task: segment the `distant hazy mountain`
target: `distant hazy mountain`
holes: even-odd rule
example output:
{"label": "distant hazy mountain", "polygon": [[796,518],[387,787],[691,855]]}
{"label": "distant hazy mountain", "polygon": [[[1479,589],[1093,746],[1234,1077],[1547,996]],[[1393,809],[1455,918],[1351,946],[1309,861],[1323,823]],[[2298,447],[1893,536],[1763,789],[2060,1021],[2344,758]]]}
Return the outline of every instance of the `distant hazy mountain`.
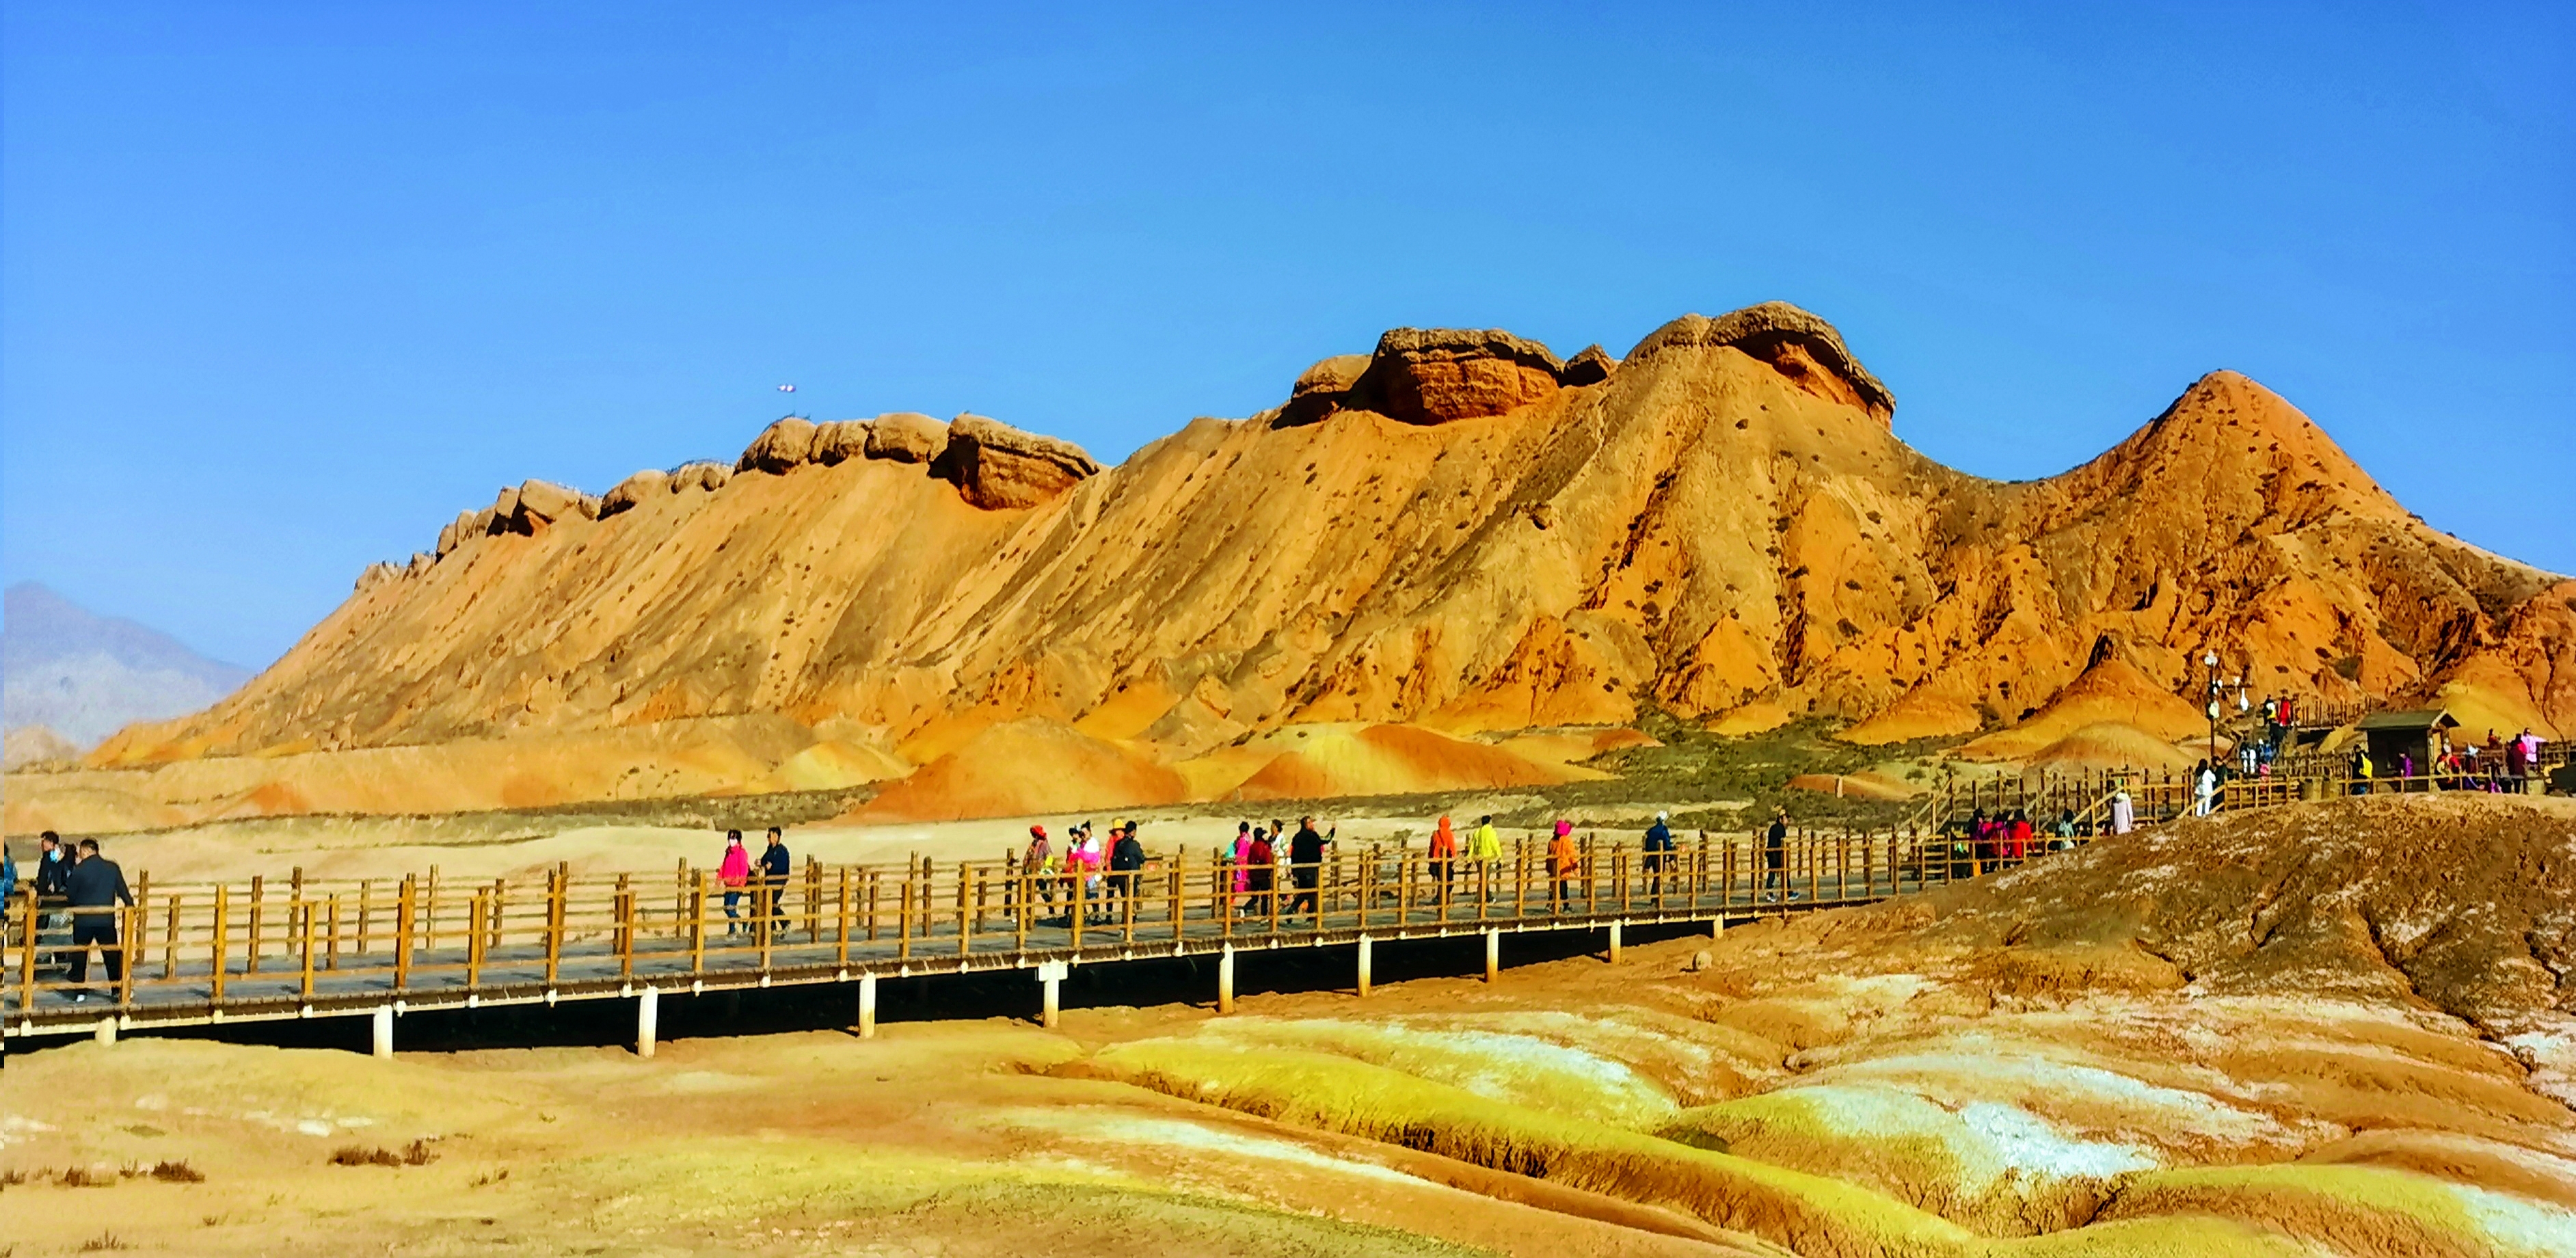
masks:
{"label": "distant hazy mountain", "polygon": [[250,670],[204,658],[166,634],[126,619],[96,616],[40,584],[29,582],[10,586],[5,593],[5,621],[0,621],[0,684],[5,684],[5,726],[10,730],[39,725],[86,749],[131,722],[166,718],[200,710],[239,688],[252,675]]}

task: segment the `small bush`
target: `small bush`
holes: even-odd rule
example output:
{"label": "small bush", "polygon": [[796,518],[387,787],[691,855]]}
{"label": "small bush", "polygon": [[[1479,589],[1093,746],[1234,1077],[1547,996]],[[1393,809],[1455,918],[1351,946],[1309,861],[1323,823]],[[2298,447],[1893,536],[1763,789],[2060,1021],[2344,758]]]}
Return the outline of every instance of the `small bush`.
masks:
{"label": "small bush", "polygon": [[98,1236],[83,1242],[79,1247],[79,1252],[101,1252],[126,1250],[131,1247],[123,1242],[112,1232],[104,1232]]}
{"label": "small bush", "polygon": [[118,1182],[118,1176],[112,1173],[103,1173],[84,1166],[74,1166],[57,1173],[55,1183],[61,1187],[109,1187]]}
{"label": "small bush", "polygon": [[205,1180],[205,1175],[183,1160],[177,1161],[164,1160],[156,1163],[149,1170],[150,1177],[158,1181],[174,1183],[199,1183]]}
{"label": "small bush", "polygon": [[330,1159],[331,1164],[342,1166],[380,1166],[393,1167],[426,1165],[435,1160],[435,1154],[431,1152],[426,1139],[417,1139],[399,1152],[380,1147],[372,1148],[356,1145],[344,1146],[334,1151]]}

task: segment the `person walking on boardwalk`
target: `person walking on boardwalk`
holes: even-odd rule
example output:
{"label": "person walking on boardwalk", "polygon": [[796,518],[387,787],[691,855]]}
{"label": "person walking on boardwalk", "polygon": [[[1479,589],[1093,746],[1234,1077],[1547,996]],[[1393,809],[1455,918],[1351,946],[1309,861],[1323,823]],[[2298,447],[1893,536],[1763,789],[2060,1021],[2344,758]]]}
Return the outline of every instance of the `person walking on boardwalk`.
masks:
{"label": "person walking on boardwalk", "polygon": [[1643,867],[1649,879],[1649,895],[1661,897],[1663,876],[1675,847],[1674,839],[1668,823],[1668,812],[1657,811],[1653,824],[1645,832],[1643,844]]}
{"label": "person walking on boardwalk", "polygon": [[727,920],[726,935],[731,936],[741,931],[739,906],[750,878],[752,863],[740,830],[729,830],[727,834],[727,847],[719,867],[719,882],[724,889],[722,894],[723,908]]}
{"label": "person walking on boardwalk", "polygon": [[1256,826],[1251,832],[1250,844],[1247,850],[1246,911],[1261,918],[1269,916],[1276,891],[1276,853],[1267,830]]}
{"label": "person walking on boardwalk", "polygon": [[2115,835],[2126,835],[2134,830],[2134,804],[2123,782],[2113,793],[2109,808],[2110,832]]}
{"label": "person walking on boardwalk", "polygon": [[[1784,808],[1775,808],[1772,820],[1765,833],[1764,861],[1765,865],[1763,888],[1767,894],[1776,886],[1793,900],[1797,898],[1796,892],[1789,890],[1786,869],[1787,841],[1789,829]],[[1773,902],[1778,902],[1778,893],[1772,893],[1765,897]]]}
{"label": "person walking on boardwalk", "polygon": [[1115,840],[1110,854],[1111,894],[1117,898],[1132,901],[1128,912],[1133,913],[1132,900],[1137,890],[1146,856],[1137,835],[1137,822],[1127,821]]}
{"label": "person walking on boardwalk", "polygon": [[792,868],[792,857],[784,842],[780,828],[773,826],[768,829],[766,846],[760,859],[765,885],[762,908],[767,915],[773,931],[784,931],[787,925],[784,894]]}
{"label": "person walking on boardwalk", "polygon": [[1231,896],[1228,911],[1238,914],[1247,910],[1248,902],[1253,827],[1249,821],[1239,821],[1237,833],[1229,853],[1231,860]]}
{"label": "person walking on boardwalk", "polygon": [[1320,920],[1321,913],[1319,896],[1320,868],[1329,838],[1315,829],[1313,816],[1303,816],[1290,843],[1290,858],[1293,881],[1297,893],[1288,906],[1287,914],[1292,916],[1302,910],[1313,914]]}
{"label": "person walking on boardwalk", "polygon": [[1448,903],[1452,869],[1457,853],[1457,842],[1450,817],[1445,813],[1438,818],[1429,843],[1428,861],[1430,878],[1434,884],[1435,902],[1444,905]]}
{"label": "person walking on boardwalk", "polygon": [[71,913],[74,917],[70,981],[75,987],[74,1002],[84,1000],[88,993],[78,987],[86,982],[89,954],[93,945],[102,952],[110,984],[122,983],[126,960],[119,936],[116,908],[136,903],[118,865],[102,856],[96,839],[84,839],[81,846],[81,860],[70,870],[67,891]]}
{"label": "person walking on boardwalk", "polygon": [[2218,782],[2216,770],[2212,761],[2205,759],[2199,763],[2195,772],[2195,790],[2196,794],[2195,815],[2202,817],[2210,816],[2214,810]]}
{"label": "person walking on boardwalk", "polygon": [[1569,911],[1572,892],[1572,881],[1579,873],[1581,858],[1572,836],[1572,826],[1569,820],[1560,819],[1555,822],[1547,857],[1550,892],[1550,912],[1562,913]]}
{"label": "person walking on boardwalk", "polygon": [[1058,864],[1043,824],[1034,824],[1029,828],[1030,840],[1023,854],[1022,867],[1023,879],[1031,889],[1028,897],[1034,910],[1036,902],[1042,899],[1051,913],[1056,898],[1054,880]]}

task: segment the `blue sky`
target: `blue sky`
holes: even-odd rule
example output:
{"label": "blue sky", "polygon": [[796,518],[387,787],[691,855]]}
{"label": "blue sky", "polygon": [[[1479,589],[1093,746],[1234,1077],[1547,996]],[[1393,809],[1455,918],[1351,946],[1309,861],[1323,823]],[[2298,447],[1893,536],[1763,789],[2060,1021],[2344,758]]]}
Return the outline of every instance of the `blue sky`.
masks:
{"label": "blue sky", "polygon": [[1785,298],[1829,317],[1898,396],[1897,432],[1936,458],[1990,477],[2045,476],[2098,454],[2211,368],[2238,368],[2290,397],[2432,524],[2563,573],[2576,567],[2576,19],[2565,5],[2114,6],[1524,5],[1001,6],[10,3],[0,37],[0,573],[166,629],[219,658],[264,665],[341,600],[363,564],[429,547],[441,522],[530,475],[601,490],[635,468],[732,455],[792,401],[818,418],[974,409],[1117,457],[1201,414],[1244,415],[1277,402],[1298,370],[1397,325],[1503,326],[1570,352],[1596,340],[1618,353],[1669,317]]}

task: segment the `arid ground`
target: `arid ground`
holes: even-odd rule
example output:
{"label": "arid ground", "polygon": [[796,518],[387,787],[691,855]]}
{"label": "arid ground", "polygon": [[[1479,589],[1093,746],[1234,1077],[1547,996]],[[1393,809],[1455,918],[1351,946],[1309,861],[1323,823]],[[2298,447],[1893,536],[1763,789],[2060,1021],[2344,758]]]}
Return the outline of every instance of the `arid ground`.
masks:
{"label": "arid ground", "polygon": [[1630,946],[1615,967],[1597,953],[1532,948],[1491,987],[1458,966],[1356,996],[1329,981],[1330,957],[1251,964],[1238,1012],[1222,1017],[1184,975],[1104,970],[1080,985],[1057,1032],[980,994],[899,1010],[867,1041],[814,1014],[694,1018],[649,1061],[606,1043],[405,1053],[389,1064],[344,1050],[144,1038],[15,1054],[0,1092],[0,1248],[19,1256],[117,1249],[191,1254],[1933,1254],[1972,1253],[2576,1254],[2576,808],[2566,801],[2447,797],[2305,805],[2126,836],[1931,896]]}

